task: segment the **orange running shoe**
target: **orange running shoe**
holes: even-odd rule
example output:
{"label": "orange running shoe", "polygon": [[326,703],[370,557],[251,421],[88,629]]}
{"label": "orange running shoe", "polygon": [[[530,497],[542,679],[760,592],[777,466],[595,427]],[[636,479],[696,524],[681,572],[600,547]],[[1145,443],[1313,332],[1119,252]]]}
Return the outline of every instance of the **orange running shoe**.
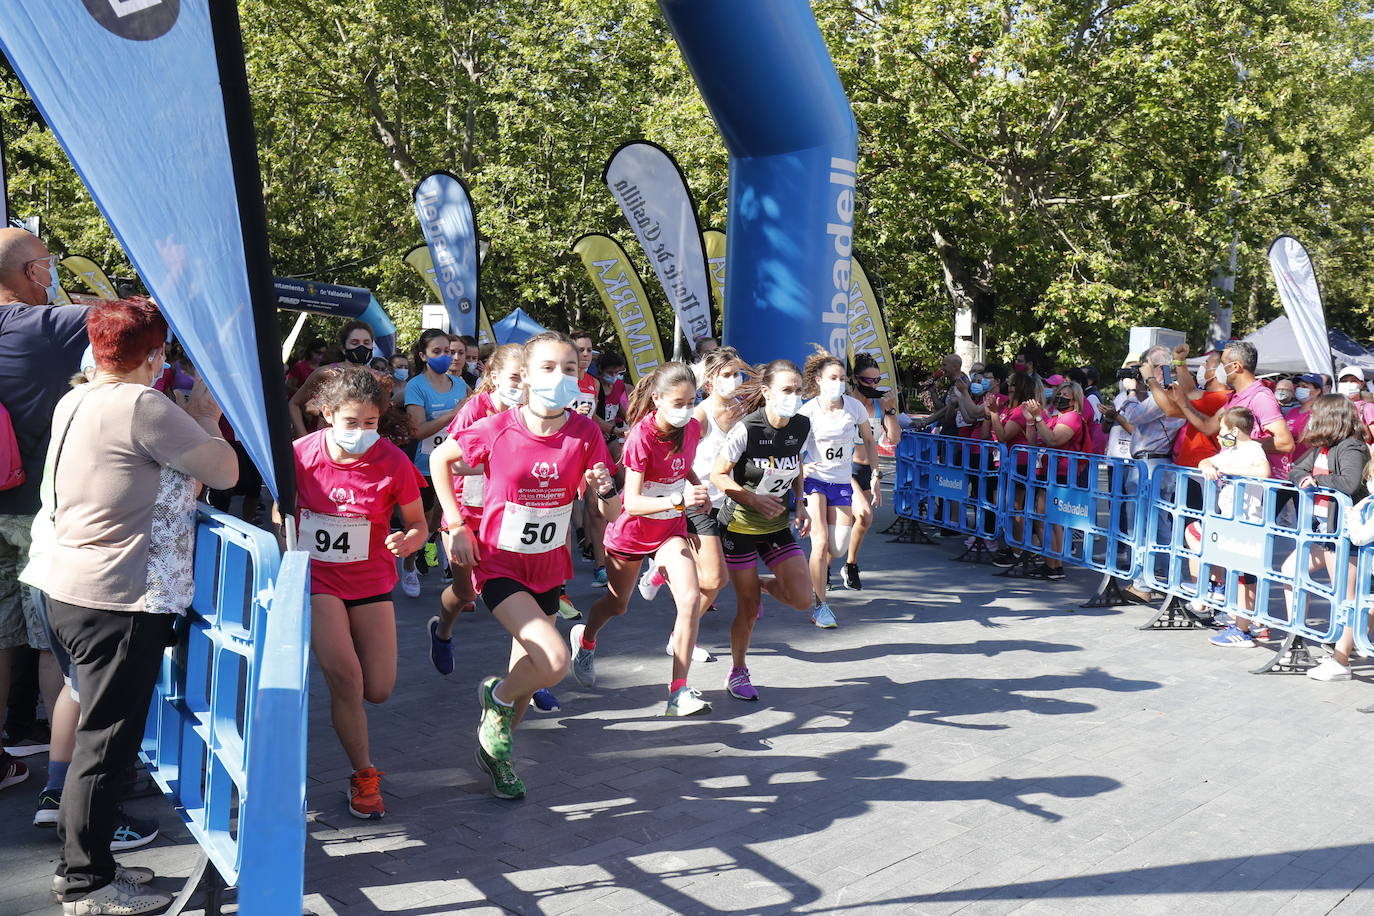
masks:
{"label": "orange running shoe", "polygon": [[357,770],[350,778],[349,795],[349,812],[355,817],[362,819],[379,819],[385,816],[385,808],[380,789],[381,776],[385,773],[373,767]]}

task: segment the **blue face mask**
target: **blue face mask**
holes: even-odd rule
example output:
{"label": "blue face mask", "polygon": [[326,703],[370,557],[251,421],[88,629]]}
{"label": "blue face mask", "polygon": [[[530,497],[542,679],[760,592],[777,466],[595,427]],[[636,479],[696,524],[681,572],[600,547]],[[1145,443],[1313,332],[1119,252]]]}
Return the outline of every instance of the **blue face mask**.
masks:
{"label": "blue face mask", "polygon": [[449,369],[452,363],[453,359],[452,355],[447,354],[437,357],[433,357],[427,358],[426,362],[429,369],[438,374],[445,374]]}
{"label": "blue face mask", "polygon": [[972,396],[979,396],[985,394],[988,389],[987,383],[980,381],[975,381],[969,385],[969,391]]}
{"label": "blue face mask", "polygon": [[581,393],[576,380],[558,370],[533,373],[528,379],[531,405],[547,411],[561,410],[569,406]]}
{"label": "blue face mask", "polygon": [[397,368],[393,370],[393,376],[400,381],[407,381],[409,373],[407,368]]}

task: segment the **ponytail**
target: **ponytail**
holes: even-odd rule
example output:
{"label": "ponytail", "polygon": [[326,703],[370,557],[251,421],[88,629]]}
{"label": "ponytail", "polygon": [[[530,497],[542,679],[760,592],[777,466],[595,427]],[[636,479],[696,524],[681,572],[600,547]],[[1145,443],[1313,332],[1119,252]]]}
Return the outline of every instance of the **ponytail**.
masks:
{"label": "ponytail", "polygon": [[[626,421],[632,427],[653,411],[653,394],[662,395],[676,385],[686,384],[696,389],[696,378],[691,368],[680,362],[670,362],[660,365],[639,380],[629,394]],[[682,451],[686,427],[673,429],[665,435],[655,429],[655,434],[671,443],[673,454]]]}
{"label": "ponytail", "polygon": [[497,347],[486,360],[484,372],[476,387],[476,391],[490,393],[495,391],[497,387],[495,379],[506,363],[515,359],[523,368],[525,345],[517,343],[509,343]]}

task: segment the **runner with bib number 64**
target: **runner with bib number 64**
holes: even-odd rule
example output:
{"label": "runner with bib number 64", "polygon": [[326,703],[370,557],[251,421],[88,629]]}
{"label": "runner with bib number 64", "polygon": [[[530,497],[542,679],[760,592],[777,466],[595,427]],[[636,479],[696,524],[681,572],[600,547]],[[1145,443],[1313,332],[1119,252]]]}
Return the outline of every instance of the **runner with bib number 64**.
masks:
{"label": "runner with bib number 64", "polygon": [[[350,780],[349,809],[353,816],[373,820],[386,814],[379,787],[381,774],[370,759],[367,721],[363,702],[380,703],[388,699],[394,686],[397,666],[397,643],[392,592],[398,580],[395,558],[412,555],[428,538],[420,496],[418,471],[400,448],[380,437],[376,427],[388,400],[386,391],[368,370],[349,367],[324,384],[319,399],[327,427],[294,442],[298,503],[299,544],[311,552],[312,647],[329,687],[333,725],[354,771]],[[405,531],[390,533],[390,521],[395,507],[399,508]]]}

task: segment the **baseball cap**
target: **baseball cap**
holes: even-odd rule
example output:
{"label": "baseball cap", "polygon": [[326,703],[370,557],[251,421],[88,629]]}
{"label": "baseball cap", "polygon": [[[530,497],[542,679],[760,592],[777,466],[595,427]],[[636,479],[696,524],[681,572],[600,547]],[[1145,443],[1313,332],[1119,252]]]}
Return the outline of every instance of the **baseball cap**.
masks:
{"label": "baseball cap", "polygon": [[1342,379],[1348,377],[1353,377],[1363,381],[1365,380],[1365,374],[1362,368],[1355,366],[1347,366],[1340,370],[1337,378]]}

